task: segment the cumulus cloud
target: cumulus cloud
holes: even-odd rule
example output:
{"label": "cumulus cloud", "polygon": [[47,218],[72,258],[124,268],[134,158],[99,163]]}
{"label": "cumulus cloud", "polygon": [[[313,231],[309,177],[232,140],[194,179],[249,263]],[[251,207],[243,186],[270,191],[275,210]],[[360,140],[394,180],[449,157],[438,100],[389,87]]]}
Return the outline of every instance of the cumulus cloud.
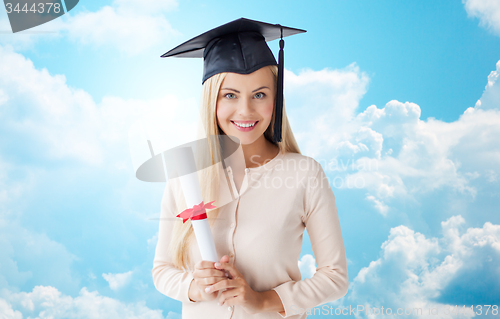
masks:
{"label": "cumulus cloud", "polygon": [[[97,104],[85,90],[71,88],[67,85],[64,75],[52,75],[45,69],[37,70],[31,61],[7,48],[0,46],[0,73],[4,75],[0,79],[0,90],[8,93],[8,99],[4,98],[0,110],[1,144],[0,151],[5,154],[20,154],[25,158],[17,161],[21,163],[29,157],[43,160],[75,160],[89,165],[100,166],[106,163],[122,167],[127,163],[130,155],[123,150],[128,150],[128,132],[131,126],[137,119],[146,114],[154,113],[158,122],[162,121],[165,136],[173,136],[172,131],[181,136],[189,136],[197,127],[188,119],[197,117],[197,108],[193,99],[182,101],[173,96],[166,96],[162,98],[147,101],[143,100],[124,100],[117,97],[107,96]],[[20,151],[20,145],[30,145]]]}
{"label": "cumulus cloud", "polygon": [[[500,225],[494,225],[488,222],[481,228],[470,228],[463,230],[466,221],[458,214],[441,223],[443,234],[441,238],[429,238],[405,226],[391,228],[389,238],[382,244],[380,257],[361,270],[352,281],[349,294],[344,302],[366,306],[372,308],[390,307],[394,312],[398,307],[427,309],[434,307],[439,307],[440,318],[462,317],[469,318],[474,316],[470,311],[470,305],[483,304],[494,304],[500,292]],[[446,306],[456,304],[469,306],[469,310],[463,315],[445,316]],[[409,317],[417,318],[428,317],[424,311],[424,316],[414,315]],[[371,317],[363,314],[358,317]]]}
{"label": "cumulus cloud", "polygon": [[[18,222],[37,220],[45,231],[50,230],[58,223],[66,227],[74,227],[61,221],[60,214],[69,219],[68,207],[54,201],[52,197],[44,197],[43,209],[47,214],[41,218],[38,209],[38,203],[31,201],[49,188],[67,185],[64,174],[76,167],[75,172],[92,171],[103,173],[100,175],[122,173],[129,182],[113,188],[111,193],[102,194],[103,198],[116,196],[132,203],[125,209],[107,210],[106,214],[111,215],[119,210],[121,214],[134,204],[133,196],[142,196],[142,201],[136,202],[139,208],[133,212],[140,221],[157,208],[144,209],[144,192],[151,197],[151,188],[141,189],[137,185],[130,162],[128,132],[133,122],[146,115],[161,124],[162,131],[154,132],[171,143],[180,142],[179,136],[195,139],[196,125],[191,119],[198,116],[198,109],[194,99],[179,100],[173,95],[151,100],[126,100],[116,97],[108,96],[98,103],[85,91],[68,86],[64,75],[52,75],[45,69],[37,69],[30,60],[8,48],[0,46],[0,133],[0,246],[0,287],[17,287],[21,289],[30,289],[35,285],[54,285],[62,291],[78,291],[81,281],[87,281],[88,267],[81,276],[74,272],[75,261],[82,257],[72,254],[61,241],[72,241],[63,237],[68,230],[58,232],[59,243],[52,238],[50,233],[29,229]],[[78,189],[64,190],[68,194],[84,194],[95,180],[78,180]],[[90,205],[82,209],[88,218],[92,218],[93,214],[103,217],[102,211],[89,209]],[[77,195],[75,200],[61,197],[65,204],[76,210],[79,204]],[[168,142],[152,140],[157,153]],[[120,287],[118,276],[113,287]],[[82,215],[74,215],[77,220]],[[107,234],[98,234],[104,238]]]}
{"label": "cumulus cloud", "polygon": [[158,239],[158,231],[155,235],[147,240],[147,243],[148,251],[153,252],[155,251]]}
{"label": "cumulus cloud", "polygon": [[5,319],[22,319],[23,317],[21,312],[13,310],[10,304],[6,301],[2,299],[0,299],[0,313],[2,314],[2,318]]}
{"label": "cumulus cloud", "polygon": [[33,185],[33,178],[34,174],[31,172],[26,172],[25,178],[19,178],[15,180],[10,179],[9,176],[11,172],[16,171],[15,166],[7,161],[0,155],[0,224],[0,228],[8,216],[12,214],[10,210],[6,208],[6,204],[17,201],[21,195],[21,194],[31,189]]}
{"label": "cumulus cloud", "polygon": [[167,316],[166,319],[181,319],[181,315],[177,313],[170,311]]}
{"label": "cumulus cloud", "polygon": [[19,225],[17,222],[11,221],[0,212],[0,252],[0,287],[28,287],[37,284],[52,284],[68,290],[78,289],[79,279],[72,268],[73,262],[77,260],[77,257],[68,251],[65,246],[53,240],[44,234],[31,231]]}
{"label": "cumulus cloud", "polygon": [[[70,40],[80,44],[87,45],[97,48],[111,48],[132,56],[151,50],[155,46],[165,42],[168,38],[179,34],[170,24],[163,14],[177,8],[177,0],[169,0],[165,1],[155,0],[140,1],[136,0],[116,0],[110,5],[106,5],[95,11],[84,10],[84,4],[80,3],[77,7],[63,16],[38,27],[18,33],[14,36],[2,37],[0,43],[9,44],[18,49],[25,49],[33,46],[35,42],[41,39],[53,39],[65,36]],[[10,27],[6,13],[2,10],[0,18],[0,29],[9,31]]]}
{"label": "cumulus cloud", "polygon": [[371,202],[377,211],[384,216],[387,216],[387,213],[389,209],[388,205],[379,200],[374,196],[373,195],[369,195],[365,197],[367,198],[366,199]]}
{"label": "cumulus cloud", "polygon": [[[163,319],[162,311],[148,308],[144,302],[130,303],[124,303],[115,299],[103,296],[95,291],[88,291],[85,287],[80,290],[79,295],[74,298],[64,294],[52,286],[35,286],[31,292],[14,292],[3,289],[0,293],[0,310],[6,309],[8,317],[14,319],[28,317],[61,319],[74,318],[99,318],[112,319],[116,318],[141,319]],[[169,312],[166,318],[180,318],[179,314]]]}
{"label": "cumulus cloud", "polygon": [[286,84],[285,88],[287,100],[286,107],[291,110],[287,113],[290,119],[291,125],[302,152],[311,156],[319,155],[320,150],[332,148],[343,141],[341,134],[332,134],[332,132],[338,131],[348,123],[350,123],[358,107],[360,99],[366,92],[369,81],[368,77],[365,73],[361,72],[356,64],[352,64],[343,69],[337,70],[326,69],[318,71],[308,69],[304,70],[297,75],[290,71],[285,71]]}
{"label": "cumulus cloud", "polygon": [[310,278],[315,274],[316,270],[316,264],[315,259],[312,255],[308,254],[305,254],[299,261],[298,263],[300,272],[301,272],[302,279],[306,278]]}
{"label": "cumulus cloud", "polygon": [[[491,148],[491,141],[499,132],[495,126],[500,120],[500,112],[494,111],[487,114],[479,112],[465,112],[456,122],[448,123],[432,119],[420,120],[420,108],[416,104],[391,101],[382,109],[371,106],[357,116],[353,121],[358,122],[361,127],[367,126],[384,138],[382,142],[371,150],[383,154],[379,157],[369,154],[356,159],[359,169],[350,172],[346,177],[347,184],[362,185],[371,192],[369,199],[373,201],[382,213],[386,211],[384,201],[397,195],[410,196],[427,193],[445,186],[473,197],[478,191],[468,182],[475,177],[471,173],[493,169],[500,164],[491,153],[500,151],[498,147]],[[487,157],[489,161],[484,167],[476,161],[478,155]],[[467,143],[480,133],[486,137],[472,144]],[[470,158],[473,150],[475,159]],[[372,165],[360,165],[365,162]],[[355,158],[356,154],[350,155]]]}
{"label": "cumulus cloud", "polygon": [[115,0],[111,6],[105,6],[94,12],[85,12],[80,11],[75,15],[70,17],[61,24],[61,30],[66,33],[69,39],[97,47],[102,47],[115,48],[130,55],[135,55],[149,50],[160,43],[164,43],[165,39],[178,34],[164,17],[162,13],[175,9],[178,3],[174,0],[165,1],[151,0],[146,1],[128,0]]}
{"label": "cumulus cloud", "polygon": [[439,189],[448,188],[472,199],[478,194],[478,187],[497,181],[494,173],[500,169],[500,145],[496,142],[500,132],[500,85],[499,80],[500,60],[497,69],[490,74],[484,94],[474,108],[467,109],[457,121],[449,123],[430,118],[425,120],[421,119],[421,109],[417,104],[409,102],[390,101],[382,108],[372,105],[358,113],[359,101],[366,90],[368,79],[355,65],[336,71],[309,71],[296,75],[287,73],[287,88],[293,101],[290,106],[293,110],[288,113],[302,152],[314,157],[322,164],[333,187],[363,189],[367,191],[365,198],[382,216],[388,216],[391,210],[391,203],[396,198],[418,202],[418,197]]}
{"label": "cumulus cloud", "polygon": [[53,23],[59,24],[58,18],[46,24],[39,26],[35,29],[27,30],[13,34],[6,10],[0,10],[0,44],[13,47],[19,50],[32,49],[37,42],[41,40],[53,40],[61,37],[61,34],[57,31],[59,28],[54,28]]}
{"label": "cumulus cloud", "polygon": [[500,2],[496,0],[462,0],[462,1],[469,16],[479,18],[480,22],[480,25],[489,29],[495,33],[500,36]]}
{"label": "cumulus cloud", "polygon": [[488,110],[495,109],[499,110],[500,108],[500,61],[498,61],[496,65],[496,69],[489,74],[487,84],[484,91],[482,96],[477,102],[474,109]]}
{"label": "cumulus cloud", "polygon": [[127,271],[129,272],[114,274],[110,273],[104,274],[102,274],[103,278],[108,282],[110,289],[115,290],[115,291],[127,285],[130,281],[133,273],[132,271]]}

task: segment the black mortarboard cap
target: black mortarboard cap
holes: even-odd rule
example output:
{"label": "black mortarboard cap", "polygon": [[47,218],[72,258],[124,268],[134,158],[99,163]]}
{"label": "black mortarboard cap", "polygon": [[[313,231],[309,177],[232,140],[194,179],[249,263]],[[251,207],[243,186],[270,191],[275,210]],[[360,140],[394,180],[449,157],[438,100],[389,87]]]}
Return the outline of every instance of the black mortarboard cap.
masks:
{"label": "black mortarboard cap", "polygon": [[[228,72],[243,74],[248,74],[268,65],[278,65],[278,75],[273,142],[281,141],[283,98],[283,75],[284,63],[283,54],[284,44],[283,37],[305,32],[304,30],[282,26],[278,24],[270,24],[258,21],[240,18],[206,32],[185,42],[164,54],[160,57],[185,57],[204,58],[204,71],[202,83],[212,76],[219,73]],[[280,38],[279,64],[275,59],[266,42],[274,40]]]}

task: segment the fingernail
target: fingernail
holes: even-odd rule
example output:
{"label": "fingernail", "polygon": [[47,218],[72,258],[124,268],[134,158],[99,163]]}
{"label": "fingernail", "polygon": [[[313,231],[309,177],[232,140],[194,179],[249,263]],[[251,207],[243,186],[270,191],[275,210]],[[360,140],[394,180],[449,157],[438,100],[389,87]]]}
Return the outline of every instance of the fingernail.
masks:
{"label": "fingernail", "polygon": [[229,274],[227,273],[224,274],[226,275],[224,276],[229,277]]}
{"label": "fingernail", "polygon": [[216,267],[220,267],[222,265],[218,262],[217,262],[213,265]]}
{"label": "fingernail", "polygon": [[218,305],[221,306],[222,305],[221,302],[218,302]]}
{"label": "fingernail", "polygon": [[205,289],[206,293],[209,293],[211,289],[211,287],[206,287]]}

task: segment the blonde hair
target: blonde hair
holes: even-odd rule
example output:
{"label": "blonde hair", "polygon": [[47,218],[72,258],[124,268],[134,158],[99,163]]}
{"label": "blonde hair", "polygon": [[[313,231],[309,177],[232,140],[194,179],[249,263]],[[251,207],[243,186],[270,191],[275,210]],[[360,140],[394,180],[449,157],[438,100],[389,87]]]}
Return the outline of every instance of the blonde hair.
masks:
{"label": "blonde hair", "polygon": [[[204,81],[201,100],[201,120],[204,126],[206,137],[225,134],[220,128],[217,123],[216,109],[219,90],[227,73],[219,73]],[[194,237],[190,219],[184,223],[179,218],[174,227],[169,247],[174,265],[179,269],[189,269],[190,262],[189,249]],[[212,166],[199,172],[200,184],[204,201],[211,200],[218,198],[220,176],[215,164],[221,159],[220,146],[217,139],[207,139],[211,142],[209,146],[211,155]],[[282,154],[289,152],[301,154],[293,134],[286,113],[284,101],[283,103],[282,134],[282,142],[273,143],[272,138],[274,130],[274,124],[275,112],[273,111],[271,122],[269,126],[264,133],[266,139],[278,146]],[[219,207],[207,212],[209,223],[212,226],[219,212]],[[177,208],[179,212],[186,208],[182,194],[176,194],[176,200]],[[267,67],[271,70],[275,80],[275,88],[277,78],[278,68],[274,64]]]}

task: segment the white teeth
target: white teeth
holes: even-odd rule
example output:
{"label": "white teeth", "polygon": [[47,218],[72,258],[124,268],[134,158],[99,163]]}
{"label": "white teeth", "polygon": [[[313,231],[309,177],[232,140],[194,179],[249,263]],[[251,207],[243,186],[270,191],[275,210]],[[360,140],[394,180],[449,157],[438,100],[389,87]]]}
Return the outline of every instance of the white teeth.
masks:
{"label": "white teeth", "polygon": [[235,122],[232,122],[238,126],[247,128],[245,127],[251,127],[255,125],[257,123],[255,122],[251,124],[239,124]]}

